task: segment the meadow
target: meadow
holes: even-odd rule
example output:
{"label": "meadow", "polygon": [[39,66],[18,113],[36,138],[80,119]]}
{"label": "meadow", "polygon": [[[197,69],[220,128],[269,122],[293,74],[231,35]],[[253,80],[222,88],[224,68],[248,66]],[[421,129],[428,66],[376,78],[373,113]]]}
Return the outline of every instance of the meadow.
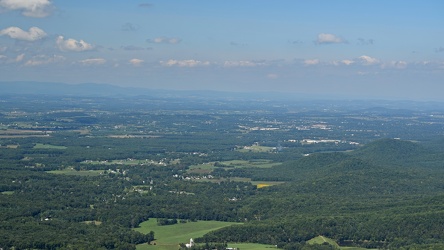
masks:
{"label": "meadow", "polygon": [[[156,218],[152,218],[147,221],[141,223],[135,230],[145,234],[151,231],[155,231],[155,241],[151,242],[151,245],[145,244],[141,244],[137,246],[137,250],[149,250],[153,249],[160,250],[177,250],[180,243],[188,243],[190,239],[200,237],[209,232],[228,226],[235,224],[240,224],[240,223],[212,221],[202,221],[182,223],[172,225],[158,226]],[[239,244],[243,245],[242,250],[247,249],[264,249],[265,245],[255,244]]]}

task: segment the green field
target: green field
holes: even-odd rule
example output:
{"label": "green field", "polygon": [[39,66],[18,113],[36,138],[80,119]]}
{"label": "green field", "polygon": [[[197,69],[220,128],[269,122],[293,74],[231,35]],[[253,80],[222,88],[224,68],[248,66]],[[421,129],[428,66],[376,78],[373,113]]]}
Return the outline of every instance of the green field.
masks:
{"label": "green field", "polygon": [[223,161],[219,163],[226,165],[227,165],[231,167],[240,168],[248,167],[263,168],[270,168],[274,166],[281,164],[279,163],[273,163],[272,161],[263,159],[259,159],[255,160],[248,160],[250,161],[245,160],[241,160]]}
{"label": "green field", "polygon": [[1,194],[6,195],[10,195],[14,194],[14,191],[2,191],[4,192],[0,192]]}
{"label": "green field", "polygon": [[311,245],[316,244],[323,245],[321,244],[328,243],[330,245],[334,246],[335,248],[339,249],[339,245],[333,240],[329,238],[323,236],[318,236],[306,242]]}
{"label": "green field", "polygon": [[63,146],[59,146],[47,144],[45,144],[38,143],[32,148],[37,149],[61,149],[59,150],[67,149],[67,147]]}
{"label": "green field", "polygon": [[210,162],[202,164],[189,166],[188,173],[205,174],[210,174],[217,166],[217,164],[220,164],[220,166],[226,166],[222,168],[271,168],[271,167],[279,165],[281,163],[276,163],[269,160],[261,159],[257,159],[259,160],[236,160],[216,162]]}
{"label": "green field", "polygon": [[327,243],[330,245],[332,245],[335,249],[346,250],[370,250],[366,248],[354,247],[340,247],[334,240],[324,236],[318,236],[314,238],[308,241],[307,240],[307,244],[313,245],[316,244],[323,245],[321,244]]}
{"label": "green field", "polygon": [[180,243],[188,243],[191,238],[195,238],[200,237],[209,232],[215,230],[228,226],[239,223],[230,222],[208,221],[189,222],[185,223],[179,223],[174,225],[160,226],[157,225],[157,220],[153,218],[149,220],[141,223],[135,230],[146,234],[151,231],[155,231],[155,240],[152,245],[144,244],[138,245],[137,248],[139,250],[147,249],[168,250],[177,250]]}
{"label": "green field", "polygon": [[276,149],[275,148],[266,146],[262,146],[255,145],[251,146],[245,147],[238,149],[239,152],[272,152]]}
{"label": "green field", "polygon": [[98,176],[100,175],[105,171],[101,170],[90,170],[78,171],[74,169],[70,168],[66,168],[68,169],[61,170],[57,170],[47,171],[47,173],[56,174],[72,175],[83,176]]}

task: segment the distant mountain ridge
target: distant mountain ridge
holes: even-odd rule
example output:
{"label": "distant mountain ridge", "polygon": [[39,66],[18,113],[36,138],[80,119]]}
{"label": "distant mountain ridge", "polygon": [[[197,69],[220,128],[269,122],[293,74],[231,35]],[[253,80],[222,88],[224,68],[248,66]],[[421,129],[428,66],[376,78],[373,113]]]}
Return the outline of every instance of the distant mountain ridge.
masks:
{"label": "distant mountain ridge", "polygon": [[283,92],[233,92],[210,90],[185,90],[153,89],[141,87],[128,87],[102,83],[88,83],[72,84],[53,82],[13,81],[0,81],[0,95],[23,95],[58,96],[110,97],[115,98],[141,96],[158,98],[162,99],[175,98],[179,98],[209,100],[234,100],[264,102],[265,103],[273,102],[281,104],[284,103],[309,103],[311,108],[319,106],[332,108],[343,107],[349,108],[352,107],[362,110],[363,113],[368,113],[378,115],[391,115],[391,113],[399,114],[401,110],[408,115],[413,110],[433,109],[440,110],[444,109],[444,102],[429,101],[431,102],[402,100],[388,100],[349,98],[335,96],[309,95],[303,93]]}
{"label": "distant mountain ridge", "polygon": [[45,95],[60,95],[83,96],[112,96],[133,95],[150,94],[150,90],[139,88],[129,88],[121,87],[109,84],[84,83],[82,84],[72,84],[48,82],[29,82],[22,81],[18,82],[0,82],[0,93],[4,94]]}

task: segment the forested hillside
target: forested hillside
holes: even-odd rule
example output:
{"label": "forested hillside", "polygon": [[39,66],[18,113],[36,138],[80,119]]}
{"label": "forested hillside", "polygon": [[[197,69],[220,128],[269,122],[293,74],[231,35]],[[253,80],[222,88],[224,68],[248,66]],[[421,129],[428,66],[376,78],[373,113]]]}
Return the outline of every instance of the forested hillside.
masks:
{"label": "forested hillside", "polygon": [[442,230],[444,210],[444,186],[442,180],[444,170],[442,161],[431,164],[430,160],[444,156],[442,152],[428,152],[419,143],[389,139],[375,141],[350,153],[324,153],[314,154],[295,161],[288,162],[271,169],[259,171],[255,177],[259,179],[270,176],[289,181],[284,184],[260,190],[260,197],[251,197],[242,209],[249,211],[247,219],[254,222],[241,226],[234,226],[207,235],[201,240],[214,241],[225,239],[229,241],[242,241],[248,239],[263,243],[276,243],[291,248],[291,242],[306,241],[318,235],[328,236],[343,244],[359,245],[370,247],[383,247],[396,248],[404,245],[432,243],[440,243],[435,249],[440,249],[444,234]]}

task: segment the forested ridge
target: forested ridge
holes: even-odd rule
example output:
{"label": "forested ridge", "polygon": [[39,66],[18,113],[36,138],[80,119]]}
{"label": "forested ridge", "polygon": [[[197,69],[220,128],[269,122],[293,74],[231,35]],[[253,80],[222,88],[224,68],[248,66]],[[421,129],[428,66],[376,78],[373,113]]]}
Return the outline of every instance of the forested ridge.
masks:
{"label": "forested ridge", "polygon": [[351,153],[322,153],[309,156],[261,172],[255,177],[260,179],[262,175],[270,176],[273,172],[291,181],[284,184],[261,190],[261,199],[253,198],[244,209],[251,211],[249,219],[255,221],[250,224],[228,228],[207,235],[201,240],[208,241],[216,241],[224,238],[228,241],[241,241],[254,238],[256,242],[269,243],[278,243],[285,247],[292,242],[306,241],[318,235],[328,236],[343,244],[359,245],[369,247],[395,248],[415,244],[437,244],[436,249],[443,247],[442,242],[444,235],[442,228],[444,211],[444,186],[442,180],[444,171],[442,161],[433,165],[428,164],[429,157],[442,157],[442,153],[426,151],[421,145],[407,141],[382,139],[369,144]]}

